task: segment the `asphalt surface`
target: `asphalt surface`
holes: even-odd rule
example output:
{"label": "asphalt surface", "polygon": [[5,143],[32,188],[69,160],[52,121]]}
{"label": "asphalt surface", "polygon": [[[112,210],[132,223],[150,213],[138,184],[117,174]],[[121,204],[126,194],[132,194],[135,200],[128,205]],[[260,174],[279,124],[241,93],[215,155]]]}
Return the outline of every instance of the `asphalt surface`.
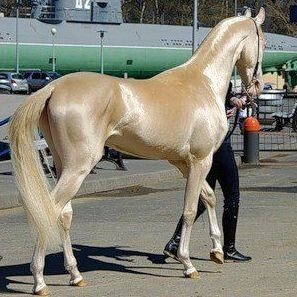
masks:
{"label": "asphalt surface", "polygon": [[[191,254],[195,266],[200,272],[201,278],[197,280],[185,279],[182,275],[183,266],[172,260],[164,261],[162,254],[163,247],[171,235],[180,214],[183,200],[184,180],[180,178],[170,181],[123,189],[98,194],[73,201],[74,219],[72,230],[72,240],[79,267],[89,285],[84,288],[75,288],[67,286],[69,278],[63,267],[63,257],[60,251],[50,251],[46,259],[45,279],[53,296],[135,296],[154,297],[189,296],[193,297],[220,296],[252,296],[297,296],[297,228],[297,195],[297,153],[282,153],[262,160],[262,164],[259,168],[245,167],[240,170],[241,190],[241,203],[239,223],[237,235],[237,246],[239,250],[252,256],[253,260],[249,263],[226,263],[220,266],[208,260],[208,255],[211,244],[208,235],[208,224],[206,214],[197,222],[193,230],[191,244]],[[0,252],[4,257],[0,264],[0,296],[25,296],[31,293],[33,281],[29,268],[33,247],[33,241],[21,208],[0,211]],[[218,204],[217,208],[219,221],[221,220],[223,198],[219,187],[217,191]]]}
{"label": "asphalt surface", "polygon": [[[120,170],[116,170],[116,167],[113,163],[105,161],[101,161],[96,165],[95,174],[89,174],[84,181],[79,190],[77,197],[85,197],[83,195],[118,189],[129,186],[142,185],[148,183],[155,183],[161,181],[171,180],[181,176],[181,175],[177,168],[169,164],[169,162],[162,160],[138,160],[128,159],[124,161],[127,171]],[[9,161],[0,162],[0,210],[20,206],[19,193],[16,186],[11,162]],[[51,185],[54,184],[53,179],[47,173],[48,180]],[[235,160],[239,161],[238,156]]]}

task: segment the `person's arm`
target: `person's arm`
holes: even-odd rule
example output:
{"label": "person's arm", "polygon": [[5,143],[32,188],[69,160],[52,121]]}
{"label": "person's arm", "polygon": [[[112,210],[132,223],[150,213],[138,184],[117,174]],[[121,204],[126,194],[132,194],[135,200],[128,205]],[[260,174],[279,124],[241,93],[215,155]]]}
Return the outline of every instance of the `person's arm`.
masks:
{"label": "person's arm", "polygon": [[229,100],[229,102],[232,107],[236,107],[237,109],[241,109],[245,106],[246,102],[246,98],[247,97],[243,96],[240,98],[238,98],[234,96],[232,96]]}

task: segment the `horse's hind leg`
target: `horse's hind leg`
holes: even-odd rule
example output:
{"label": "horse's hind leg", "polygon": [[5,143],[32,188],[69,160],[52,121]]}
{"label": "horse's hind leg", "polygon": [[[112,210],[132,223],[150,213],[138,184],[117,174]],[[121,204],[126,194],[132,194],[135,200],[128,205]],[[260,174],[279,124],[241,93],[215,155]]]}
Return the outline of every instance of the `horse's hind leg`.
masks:
{"label": "horse's hind leg", "polygon": [[221,243],[220,238],[221,234],[220,230],[218,226],[215,208],[216,204],[216,198],[214,192],[207,182],[208,181],[205,181],[202,187],[201,196],[201,198],[205,205],[206,206],[209,220],[210,236],[211,239],[213,244],[213,247],[210,252],[210,256],[211,260],[219,264],[223,264],[224,260],[223,252]]}
{"label": "horse's hind leg", "polygon": [[[79,189],[83,181],[95,164],[101,159],[103,150],[103,144],[96,147],[97,153],[96,158],[89,158],[88,155],[90,152],[83,149],[75,151],[64,169],[62,168],[61,176],[57,184],[52,193],[56,204],[62,231],[61,235],[64,253],[64,262],[66,270],[71,274],[70,285],[83,286],[86,284],[77,268],[77,263],[72,251],[72,248],[70,239],[69,230],[71,225],[72,215],[71,200],[75,195]],[[74,161],[79,159],[82,162],[78,163]],[[71,160],[73,158],[76,160]]]}
{"label": "horse's hind leg", "polygon": [[34,279],[33,293],[37,295],[44,296],[46,296],[50,294],[49,290],[44,281],[43,273],[45,260],[46,245],[46,241],[40,241],[38,238],[37,243],[36,243],[32,260],[30,267],[30,269],[33,275]]}
{"label": "horse's hind leg", "polygon": [[[33,275],[34,279],[33,293],[37,295],[44,296],[49,295],[50,292],[44,281],[43,273],[45,262],[45,258],[47,243],[43,241],[38,238],[36,243],[30,268]],[[45,137],[53,157],[53,159],[57,169],[58,177],[61,172],[61,161],[59,156],[54,145],[51,133],[47,113],[45,109],[41,115],[40,122],[40,126]]]}
{"label": "horse's hind leg", "polygon": [[62,211],[60,218],[61,221],[63,225],[64,231],[61,237],[62,237],[62,242],[64,254],[64,264],[65,268],[69,273],[71,277],[70,280],[70,285],[78,286],[81,287],[86,285],[86,283],[83,279],[77,267],[77,262],[74,256],[71,243],[69,231],[71,226],[73,210],[72,211],[71,201],[69,201],[66,205]]}

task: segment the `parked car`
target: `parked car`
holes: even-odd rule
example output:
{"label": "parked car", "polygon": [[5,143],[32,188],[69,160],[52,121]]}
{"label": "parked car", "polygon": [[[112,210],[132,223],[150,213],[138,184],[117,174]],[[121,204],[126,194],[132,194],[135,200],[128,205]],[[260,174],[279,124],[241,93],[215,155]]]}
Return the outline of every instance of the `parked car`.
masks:
{"label": "parked car", "polygon": [[42,88],[49,83],[52,79],[47,72],[43,71],[37,71],[28,71],[24,73],[24,76],[28,83],[29,87],[29,93],[36,91]]}
{"label": "parked car", "polygon": [[0,72],[0,76],[3,83],[4,84],[10,88],[10,93],[28,93],[29,90],[27,81],[21,73],[9,72]]}
{"label": "parked car", "polygon": [[60,78],[62,75],[60,73],[56,72],[48,71],[47,73],[51,78],[53,80]]}
{"label": "parked car", "polygon": [[272,84],[270,83],[264,83],[264,87],[263,90],[272,90],[273,88]]}
{"label": "parked car", "polygon": [[3,94],[10,94],[11,92],[10,81],[8,80],[6,75],[4,75],[0,74],[0,93]]}

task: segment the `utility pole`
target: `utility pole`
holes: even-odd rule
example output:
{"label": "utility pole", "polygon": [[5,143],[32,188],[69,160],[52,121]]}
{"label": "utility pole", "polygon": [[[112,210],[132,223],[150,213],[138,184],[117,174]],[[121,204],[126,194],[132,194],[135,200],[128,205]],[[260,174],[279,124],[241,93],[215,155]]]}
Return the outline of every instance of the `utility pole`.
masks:
{"label": "utility pole", "polygon": [[18,38],[19,32],[19,23],[18,25],[19,19],[19,10],[20,0],[17,0],[16,3],[16,37],[15,35],[16,41],[16,46],[15,50],[16,54],[16,59],[15,64],[16,62],[15,69],[15,70],[18,74],[19,72],[19,36]]}
{"label": "utility pole", "polygon": [[197,39],[196,41],[196,36],[198,24],[197,16],[198,12],[198,0],[194,0],[193,3],[193,24],[192,41],[192,53],[193,55],[196,49]]}
{"label": "utility pole", "polygon": [[104,60],[103,53],[103,45],[104,33],[107,31],[101,30],[100,31],[96,31],[100,33],[100,59],[101,63],[100,72],[102,75],[104,72],[104,62],[103,58]]}
{"label": "utility pole", "polygon": [[56,28],[52,28],[51,30],[52,38],[52,71],[55,72],[56,70],[56,62],[55,47],[55,36],[57,32]]}

